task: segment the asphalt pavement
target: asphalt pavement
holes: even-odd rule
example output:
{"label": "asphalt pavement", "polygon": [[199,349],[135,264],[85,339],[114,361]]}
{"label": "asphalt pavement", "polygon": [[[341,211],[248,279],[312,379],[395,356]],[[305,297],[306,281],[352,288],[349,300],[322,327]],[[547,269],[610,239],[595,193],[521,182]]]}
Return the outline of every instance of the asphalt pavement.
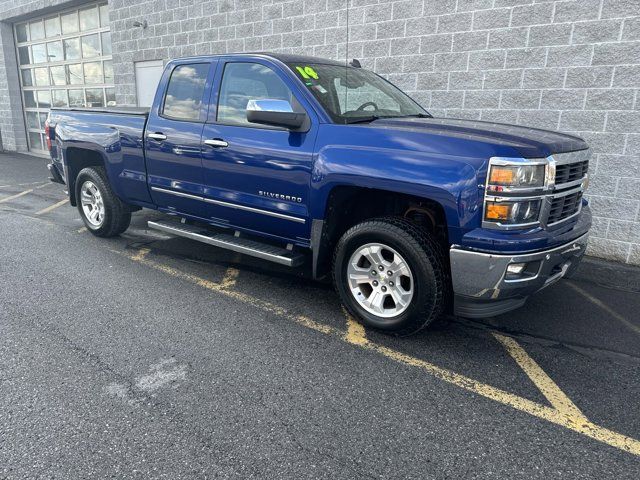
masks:
{"label": "asphalt pavement", "polygon": [[[640,288],[633,280],[639,269],[589,260],[575,278],[538,293],[519,311],[479,321],[448,317],[412,337],[395,338],[364,330],[346,317],[331,286],[311,281],[307,268],[290,269],[146,229],[146,221],[160,216],[152,211],[135,212],[131,228],[117,239],[97,239],[85,230],[76,209],[64,202],[63,187],[47,182],[46,160],[25,155],[0,154],[0,478],[595,478],[640,478]],[[595,273],[608,270],[623,273],[618,281]]]}

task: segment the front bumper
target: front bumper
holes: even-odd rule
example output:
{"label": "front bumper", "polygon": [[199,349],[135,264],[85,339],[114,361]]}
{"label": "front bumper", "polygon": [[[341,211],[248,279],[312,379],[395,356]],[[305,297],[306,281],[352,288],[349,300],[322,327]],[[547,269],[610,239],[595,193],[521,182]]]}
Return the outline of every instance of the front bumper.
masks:
{"label": "front bumper", "polygon": [[[451,272],[454,295],[454,313],[463,317],[480,318],[501,314],[522,306],[530,295],[554,283],[563,277],[571,274],[577,267],[586,249],[589,234],[585,234],[561,246],[538,252],[523,254],[493,254],[470,251],[453,246],[450,251]],[[506,279],[507,266],[515,263],[527,263],[527,274],[517,279]]]}

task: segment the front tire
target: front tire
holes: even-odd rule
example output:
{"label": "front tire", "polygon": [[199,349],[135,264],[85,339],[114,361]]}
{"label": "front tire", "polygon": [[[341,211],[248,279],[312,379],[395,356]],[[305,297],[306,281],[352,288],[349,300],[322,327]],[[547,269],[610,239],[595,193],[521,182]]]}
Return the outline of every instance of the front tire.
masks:
{"label": "front tire", "polygon": [[108,181],[105,170],[101,167],[91,167],[81,170],[76,179],[76,190],[77,208],[86,227],[91,233],[99,237],[112,237],[123,233],[129,226],[131,219],[131,210],[113,192]]}
{"label": "front tire", "polygon": [[349,313],[368,327],[399,335],[408,335],[416,332],[428,325],[442,314],[445,307],[449,282],[442,249],[435,239],[426,231],[400,217],[387,217],[369,220],[356,225],[347,231],[339,241],[334,253],[333,270],[334,285]]}

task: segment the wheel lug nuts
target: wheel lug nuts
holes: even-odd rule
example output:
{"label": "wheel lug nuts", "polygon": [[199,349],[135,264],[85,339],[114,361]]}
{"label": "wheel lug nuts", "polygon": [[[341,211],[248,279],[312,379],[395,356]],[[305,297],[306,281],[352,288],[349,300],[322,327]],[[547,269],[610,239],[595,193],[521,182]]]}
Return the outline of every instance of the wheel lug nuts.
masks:
{"label": "wheel lug nuts", "polygon": [[389,284],[390,287],[393,287],[394,286],[394,282],[392,281],[390,281]]}
{"label": "wheel lug nuts", "polygon": [[384,266],[382,265],[381,265],[377,268],[381,271],[385,270],[384,269]]}
{"label": "wheel lug nuts", "polygon": [[378,275],[377,274],[376,270],[372,270],[371,273],[371,275],[376,276],[374,275]]}
{"label": "wheel lug nuts", "polygon": [[[378,285],[378,281],[373,280],[375,281],[371,282],[373,283],[373,285],[377,287]],[[385,288],[384,286],[383,288]]]}
{"label": "wheel lug nuts", "polygon": [[392,276],[393,274],[394,273],[390,270],[388,271],[387,272],[387,276]]}
{"label": "wheel lug nuts", "polygon": [[384,293],[385,292],[387,291],[387,287],[386,286],[382,286],[381,289]]}

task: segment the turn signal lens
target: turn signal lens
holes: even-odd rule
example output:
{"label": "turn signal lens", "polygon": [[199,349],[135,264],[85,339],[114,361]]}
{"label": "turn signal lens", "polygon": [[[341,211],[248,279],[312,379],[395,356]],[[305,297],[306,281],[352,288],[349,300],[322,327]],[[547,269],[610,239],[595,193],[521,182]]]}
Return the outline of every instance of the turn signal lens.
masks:
{"label": "turn signal lens", "polygon": [[512,204],[506,204],[488,203],[485,214],[485,220],[496,220],[503,221],[508,219]]}
{"label": "turn signal lens", "polygon": [[539,217],[541,200],[527,200],[525,201],[505,201],[499,202],[487,201],[485,211],[485,221],[499,223],[505,225],[510,225],[531,224],[538,221]]}

